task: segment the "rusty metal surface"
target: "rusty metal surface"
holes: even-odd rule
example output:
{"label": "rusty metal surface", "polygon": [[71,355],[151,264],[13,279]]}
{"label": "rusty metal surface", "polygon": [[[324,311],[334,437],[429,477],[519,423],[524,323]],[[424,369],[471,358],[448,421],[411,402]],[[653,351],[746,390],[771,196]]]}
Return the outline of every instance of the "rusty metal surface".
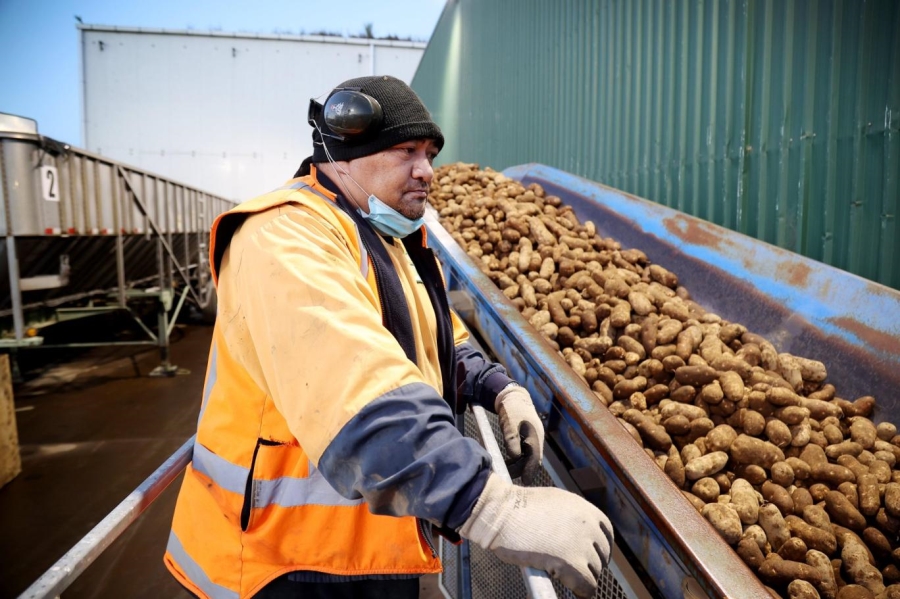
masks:
{"label": "rusty metal surface", "polygon": [[[504,173],[525,183],[536,182],[571,206],[582,220],[594,220],[599,233],[646,252],[650,259],[674,271],[699,304],[768,338],[779,350],[824,361],[839,395],[851,399],[864,394],[874,394],[878,402],[875,419],[898,413],[900,398],[892,392],[900,383],[900,293],[855,276],[665,207],[545,166],[532,164],[507,169]],[[694,577],[709,597],[769,597],[762,585],[608,412],[587,387],[456,244],[443,229],[430,222],[432,244],[444,264],[450,290],[461,290],[473,297],[472,323],[513,376],[528,387],[542,411],[550,414],[548,431],[575,471],[586,470],[598,479],[585,493],[612,516],[618,537],[630,547],[665,597],[682,597],[686,577]]]}
{"label": "rusty metal surface", "polygon": [[596,484],[583,485],[582,492],[610,515],[615,526],[617,538],[625,543],[637,557],[663,596],[674,599],[684,597],[682,587],[688,578],[695,578],[709,597],[770,598],[759,581],[711,528],[605,408],[596,402],[592,392],[457,245],[445,230],[432,220],[429,224],[429,240],[444,265],[449,290],[462,290],[473,298],[473,308],[470,322],[514,378],[529,389],[540,412],[549,413],[548,431],[571,464],[575,479],[597,478]]}

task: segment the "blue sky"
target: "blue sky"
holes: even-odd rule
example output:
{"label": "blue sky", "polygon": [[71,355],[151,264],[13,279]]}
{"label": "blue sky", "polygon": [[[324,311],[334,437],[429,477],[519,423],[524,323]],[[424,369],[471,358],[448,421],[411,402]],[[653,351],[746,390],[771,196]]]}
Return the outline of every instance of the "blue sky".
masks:
{"label": "blue sky", "polygon": [[350,35],[361,33],[367,23],[372,23],[375,36],[395,35],[425,41],[431,36],[446,0],[254,0],[0,0],[0,111],[37,119],[41,134],[77,145],[81,142],[81,96],[79,56],[79,33],[75,16],[79,16],[85,24],[174,29],[212,30],[234,32],[297,34],[323,30]]}

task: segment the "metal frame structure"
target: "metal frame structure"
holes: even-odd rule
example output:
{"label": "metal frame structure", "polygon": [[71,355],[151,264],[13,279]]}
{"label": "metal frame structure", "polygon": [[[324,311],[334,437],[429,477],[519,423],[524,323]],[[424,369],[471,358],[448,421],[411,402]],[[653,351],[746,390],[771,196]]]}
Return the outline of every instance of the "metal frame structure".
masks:
{"label": "metal frame structure", "polygon": [[[0,297],[0,350],[16,351],[35,347],[75,347],[99,345],[158,345],[162,364],[151,375],[171,375],[178,369],[169,362],[169,337],[186,300],[209,314],[215,314],[215,294],[210,275],[207,254],[210,227],[215,216],[233,206],[233,202],[39,135],[34,121],[0,113],[0,235],[6,237],[0,255],[0,285],[8,284],[8,298]],[[46,343],[39,330],[50,324],[118,311],[128,315],[146,335],[145,339],[103,342],[76,340],[56,344]],[[157,315],[155,332],[142,321],[135,309],[136,302],[153,302]]]}

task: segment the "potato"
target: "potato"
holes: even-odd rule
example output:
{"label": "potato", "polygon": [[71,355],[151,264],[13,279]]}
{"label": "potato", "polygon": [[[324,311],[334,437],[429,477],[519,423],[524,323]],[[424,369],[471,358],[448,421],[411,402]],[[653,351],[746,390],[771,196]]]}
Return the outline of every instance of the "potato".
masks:
{"label": "potato", "polygon": [[884,495],[884,508],[888,516],[895,518],[900,518],[900,484],[892,482],[885,486]]}
{"label": "potato", "polygon": [[834,405],[840,409],[844,417],[862,416],[866,417],[870,417],[875,405],[875,401],[873,397],[869,396],[863,396],[851,402],[838,398],[833,399]]}
{"label": "potato", "polygon": [[887,513],[884,508],[880,508],[875,516],[875,521],[881,529],[890,533],[895,534],[900,533],[900,518],[895,518]]}
{"label": "potato", "polygon": [[878,437],[878,432],[876,426],[868,418],[858,417],[853,417],[849,430],[852,441],[857,443],[864,449],[871,449]]}
{"label": "potato", "polygon": [[859,511],[865,516],[873,516],[877,514],[878,510],[881,506],[881,495],[877,480],[874,475],[869,474],[865,474],[857,478],[858,506]]}
{"label": "potato", "polygon": [[815,502],[824,502],[825,496],[831,490],[827,485],[820,483],[815,483],[809,486],[809,491],[812,497]]}
{"label": "potato", "polygon": [[894,424],[886,422],[882,422],[877,425],[876,430],[878,439],[885,441],[890,441],[897,433],[897,428]]}
{"label": "potato", "polygon": [[842,455],[837,458],[837,463],[851,470],[859,481],[860,477],[869,473],[869,468],[860,462],[853,455]]}
{"label": "potato", "polygon": [[799,458],[805,462],[811,467],[818,464],[828,464],[828,459],[823,448],[817,445],[808,445],[803,449]]}
{"label": "potato", "polygon": [[763,496],[766,501],[776,505],[783,515],[786,516],[793,513],[793,502],[789,492],[783,487],[770,480],[766,480],[761,487],[761,491]]}
{"label": "potato", "polygon": [[809,549],[814,549],[827,555],[831,555],[837,550],[837,541],[835,536],[830,530],[826,530],[810,524],[800,517],[793,515],[789,515],[784,518],[792,535],[802,540]]}
{"label": "potato", "polygon": [[713,527],[728,544],[735,545],[740,541],[742,530],[740,518],[735,510],[728,505],[720,503],[711,503],[706,505],[702,508],[701,513],[710,523]]}
{"label": "potato", "polygon": [[667,432],[671,435],[686,435],[690,430],[690,420],[685,416],[681,414],[676,415],[666,419],[662,423]]}
{"label": "potato", "polygon": [[854,584],[850,584],[841,588],[837,595],[837,599],[875,599],[874,594],[866,588],[862,586]]}
{"label": "potato", "polygon": [[703,500],[694,495],[688,491],[682,490],[681,492],[697,511],[701,511],[706,504]]}
{"label": "potato", "polygon": [[866,522],[865,518],[850,502],[844,494],[838,491],[829,491],[825,496],[826,510],[833,521],[854,531],[862,531],[866,526]]}
{"label": "potato", "polygon": [[718,376],[720,384],[726,399],[737,402],[743,398],[745,389],[743,380],[738,372],[730,371],[720,371]]}
{"label": "potato", "polygon": [[891,543],[879,529],[872,527],[868,527],[863,532],[861,536],[863,540],[874,556],[880,560],[887,562],[891,559]]}
{"label": "potato", "polygon": [[793,447],[805,447],[813,438],[810,421],[808,419],[799,424],[789,427],[792,438],[790,445]]}
{"label": "potato", "polygon": [[843,482],[855,482],[856,478],[852,471],[840,465],[827,463],[825,464],[819,464],[811,465],[811,477],[815,480],[820,481],[836,486]]}
{"label": "potato", "polygon": [[785,463],[791,468],[794,480],[799,481],[807,480],[811,475],[811,470],[809,464],[797,457],[787,457],[784,463]]}
{"label": "potato", "polygon": [[857,485],[849,482],[843,482],[838,486],[837,490],[843,494],[844,494],[854,508],[859,509]]}
{"label": "potato", "polygon": [[685,483],[686,478],[684,465],[677,447],[673,444],[668,451],[668,459],[665,466],[664,471],[669,477],[678,487],[682,487]]}
{"label": "potato", "polygon": [[675,402],[670,402],[663,406],[661,404],[661,409],[660,413],[663,419],[666,419],[676,415],[682,415],[692,421],[697,419],[706,417],[706,413],[701,407]]}
{"label": "potato", "polygon": [[735,468],[736,473],[753,485],[761,485],[767,478],[767,473],[761,466],[754,464],[747,465],[737,465]]}
{"label": "potato", "polygon": [[791,493],[791,497],[794,504],[794,509],[795,513],[802,513],[806,506],[813,505],[813,499],[810,493],[806,488],[800,487],[796,487]]}
{"label": "potato", "polygon": [[741,419],[741,426],[745,434],[756,437],[764,431],[766,423],[765,418],[762,414],[756,411],[749,410],[745,410]]}
{"label": "potato", "polygon": [[760,577],[771,584],[780,585],[785,585],[796,580],[803,580],[812,584],[821,584],[823,577],[822,573],[816,568],[805,563],[784,560],[776,553],[771,553],[766,558],[759,570]]}
{"label": "potato", "polygon": [[653,420],[634,408],[626,410],[622,415],[622,418],[637,429],[646,445],[651,448],[662,451],[667,451],[673,445],[670,437],[663,427],[655,423]]}
{"label": "potato", "polygon": [[801,561],[805,560],[806,554],[808,549],[804,541],[798,537],[791,537],[781,546],[777,552],[779,556],[786,560],[797,561]]}
{"label": "potato", "polygon": [[679,383],[686,385],[699,386],[706,385],[713,382],[717,379],[718,373],[712,368],[708,366],[684,366],[675,370],[674,374]]}
{"label": "potato", "polygon": [[798,579],[790,582],[788,586],[788,595],[790,599],[820,599],[820,595],[812,584],[802,579]]}
{"label": "potato", "polygon": [[701,478],[710,476],[720,471],[725,466],[728,461],[728,454],[722,451],[714,451],[705,455],[696,458],[690,461],[685,464],[685,475],[688,480],[696,480]]}
{"label": "potato", "polygon": [[739,517],[744,525],[750,525],[754,524],[758,521],[759,507],[759,502],[757,493],[750,484],[744,479],[736,479],[732,485],[731,492],[732,501],[731,502]]}
{"label": "potato", "polygon": [[764,556],[762,551],[755,541],[751,538],[747,537],[743,537],[738,543],[736,547],[736,551],[741,559],[754,571],[757,571],[764,561]]}
{"label": "potato", "polygon": [[717,426],[707,434],[706,438],[707,442],[707,448],[711,451],[726,451],[737,437],[737,432],[730,426],[726,424],[722,424]]}
{"label": "potato", "polygon": [[731,458],[738,464],[749,464],[756,465],[766,468],[771,468],[772,464],[779,461],[784,461],[784,455],[780,448],[770,443],[741,433],[732,444],[730,450]]}
{"label": "potato", "polygon": [[847,455],[858,456],[864,449],[860,444],[854,441],[843,441],[829,446],[825,448],[826,456],[831,460],[836,460],[843,455]]}
{"label": "potato", "polygon": [[799,406],[802,398],[796,394],[793,390],[777,386],[775,387],[770,387],[766,392],[766,400],[771,404],[778,407],[791,406]]}
{"label": "potato", "polygon": [[775,417],[777,418],[789,426],[798,425],[805,421],[809,416],[809,410],[798,406],[785,406],[787,407],[778,408],[775,412]]}
{"label": "potato", "polygon": [[630,380],[623,380],[616,384],[613,389],[613,394],[616,399],[627,399],[634,393],[643,391],[647,385],[647,379],[641,376],[637,376]]}
{"label": "potato", "polygon": [[695,481],[691,488],[691,492],[705,502],[708,503],[716,502],[718,500],[720,493],[720,489],[718,483],[713,479],[709,477],[705,477]]}
{"label": "potato", "polygon": [[852,582],[863,586],[876,595],[884,590],[883,578],[880,571],[872,565],[869,561],[866,549],[862,544],[855,541],[845,542],[841,551],[841,557],[843,564],[843,568]]}
{"label": "potato", "polygon": [[822,581],[817,585],[817,589],[823,599],[835,599],[837,592],[837,586],[833,569],[830,561],[826,554],[814,549],[810,549],[807,553],[805,561],[809,565],[817,569],[822,575]]}
{"label": "potato", "polygon": [[759,508],[759,513],[758,522],[765,532],[770,545],[776,552],[790,537],[790,530],[782,514],[776,506],[772,504],[765,504]]}

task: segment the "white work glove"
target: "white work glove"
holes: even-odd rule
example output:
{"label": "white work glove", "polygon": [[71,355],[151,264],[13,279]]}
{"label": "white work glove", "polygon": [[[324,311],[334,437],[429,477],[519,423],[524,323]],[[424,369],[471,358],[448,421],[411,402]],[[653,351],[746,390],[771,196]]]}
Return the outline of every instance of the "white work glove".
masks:
{"label": "white work glove", "polygon": [[530,485],[541,467],[544,442],[544,428],[527,390],[513,382],[499,392],[495,400],[495,410],[499,417],[499,421],[510,460],[507,464],[512,479],[521,476],[525,485]]}
{"label": "white work glove", "polygon": [[578,495],[553,487],[521,487],[505,482],[492,473],[471,514],[459,531],[461,536],[496,554],[498,558],[510,564],[544,570],[557,579],[579,597],[591,597],[597,590],[601,573],[608,564],[613,537],[612,525],[602,511]]}

